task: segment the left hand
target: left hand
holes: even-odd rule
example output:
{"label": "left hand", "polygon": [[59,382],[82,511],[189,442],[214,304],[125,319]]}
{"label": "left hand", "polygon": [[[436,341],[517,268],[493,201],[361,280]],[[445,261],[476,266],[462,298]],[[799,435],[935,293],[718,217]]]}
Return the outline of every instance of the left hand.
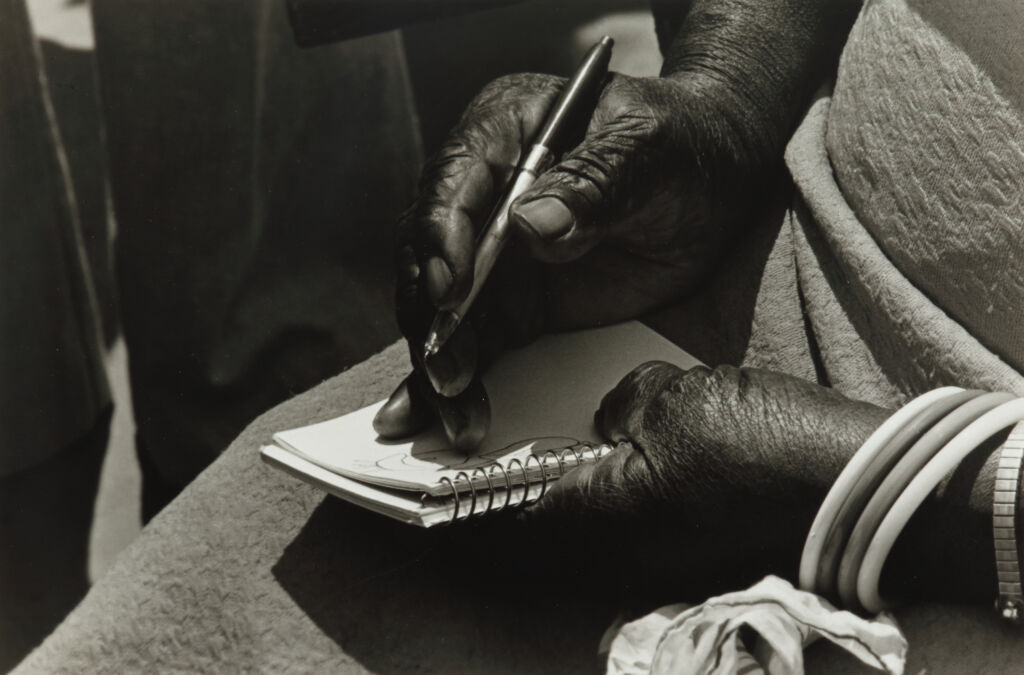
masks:
{"label": "left hand", "polygon": [[596,416],[597,427],[609,441],[625,443],[600,461],[569,472],[525,515],[527,528],[545,528],[575,551],[596,543],[601,549],[591,555],[624,555],[620,567],[632,587],[649,582],[662,594],[670,588],[698,597],[748,584],[771,572],[794,580],[805,535],[820,502],[850,456],[889,413],[881,408],[846,398],[832,390],[796,378],[767,371],[723,366],[710,370],[701,366],[685,372],[663,361],[640,365],[605,397]]}

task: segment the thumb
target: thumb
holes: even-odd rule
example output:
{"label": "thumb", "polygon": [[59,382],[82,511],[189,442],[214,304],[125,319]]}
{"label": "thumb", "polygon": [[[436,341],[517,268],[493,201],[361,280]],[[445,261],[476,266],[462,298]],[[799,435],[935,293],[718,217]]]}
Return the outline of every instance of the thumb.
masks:
{"label": "thumb", "polygon": [[527,245],[534,257],[546,262],[565,262],[579,257],[588,251],[606,235],[611,218],[622,211],[617,201],[625,191],[621,189],[622,180],[629,171],[636,144],[628,133],[614,127],[606,127],[587,136],[583,143],[538,178],[531,187],[510,206],[510,219],[520,237]]}
{"label": "thumb", "polygon": [[644,457],[629,442],[622,442],[597,462],[586,463],[568,472],[554,483],[539,501],[524,510],[523,516],[526,520],[547,519],[584,520],[600,512],[624,516],[636,510],[651,478],[650,472]]}

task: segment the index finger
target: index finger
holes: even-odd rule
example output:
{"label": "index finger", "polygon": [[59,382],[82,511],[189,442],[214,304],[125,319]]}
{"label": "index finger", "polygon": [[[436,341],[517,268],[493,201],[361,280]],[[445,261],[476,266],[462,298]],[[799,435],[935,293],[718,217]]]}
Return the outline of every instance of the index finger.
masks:
{"label": "index finger", "polygon": [[475,231],[481,226],[489,204],[494,199],[494,184],[491,169],[477,151],[465,148],[458,142],[447,146],[425,167],[421,181],[421,195],[399,223],[398,237],[399,273],[409,278],[399,278],[399,284],[410,283],[423,286],[422,293],[434,308],[454,308],[468,292],[472,284]]}
{"label": "index finger", "polygon": [[422,173],[419,197],[399,231],[399,248],[409,251],[403,255],[415,258],[427,300],[437,308],[452,309],[466,297],[473,283],[473,259],[475,235],[484,225],[499,195],[558,90],[559,78],[534,75],[515,75],[501,78],[487,86],[470,105],[444,146],[427,164]]}

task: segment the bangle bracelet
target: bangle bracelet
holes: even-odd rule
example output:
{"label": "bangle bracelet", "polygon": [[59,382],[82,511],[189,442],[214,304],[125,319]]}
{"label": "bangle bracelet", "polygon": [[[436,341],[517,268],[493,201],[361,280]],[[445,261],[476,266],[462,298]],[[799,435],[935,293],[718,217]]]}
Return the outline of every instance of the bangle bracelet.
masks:
{"label": "bangle bracelet", "polygon": [[[908,485],[897,499],[875,533],[870,543],[858,576],[857,584],[865,599],[878,596],[878,584],[882,568],[897,538],[911,517],[939,483],[971,452],[999,431],[1024,419],[1024,399],[1017,398],[1000,405],[981,416],[959,433],[937,453]],[[880,612],[884,606],[863,603],[869,612]]]}
{"label": "bangle bracelet", "polygon": [[[984,393],[977,389],[955,394],[934,403],[917,416],[880,451],[877,463],[886,460],[887,465],[878,467],[880,474],[875,484],[864,488],[862,507],[853,513],[840,560],[836,577],[836,585],[843,608],[853,611],[861,611],[857,593],[857,577],[870,539],[891,503],[882,508],[881,504],[889,493],[893,502],[906,485],[900,485],[898,489],[891,488],[896,468],[908,458],[909,453],[923,444],[929,458],[935,454],[943,445],[967,424],[962,425],[946,438],[940,440],[932,433],[937,425],[958,409]],[[840,531],[840,536],[847,534]]]}
{"label": "bangle bracelet", "polygon": [[[885,477],[910,446],[948,413],[971,396],[970,392],[961,391],[932,402],[911,419],[885,444],[881,447],[856,480],[837,513],[831,529],[825,536],[816,581],[818,592],[826,597],[834,598],[838,587],[840,563],[850,534],[867,503]],[[842,603],[850,602],[847,608],[852,609],[856,604],[856,576],[849,576],[846,586],[847,593]]]}
{"label": "bangle bracelet", "polygon": [[[888,475],[865,508],[850,538],[846,549],[857,553],[861,559],[853,573],[859,576],[859,567],[868,564],[867,547],[877,528],[896,500],[910,482],[932,457],[954,437],[976,419],[993,408],[1014,398],[1010,393],[988,393],[981,395],[976,394],[974,398],[961,405],[930,429],[906,454]],[[855,575],[854,580],[858,604],[863,608],[876,610],[892,605],[879,597],[877,590],[872,594],[858,584]],[[841,576],[844,569],[841,563]]]}
{"label": "bangle bracelet", "polygon": [[1024,456],[1024,424],[1019,421],[1001,447],[993,494],[993,534],[999,591],[995,609],[1002,617],[1015,623],[1019,623],[1024,609],[1024,599],[1022,595],[1021,574],[1015,523],[1021,467]]}
{"label": "bangle bracelet", "polygon": [[825,536],[831,528],[837,513],[856,479],[879,450],[912,418],[931,403],[962,390],[958,387],[943,387],[918,396],[893,414],[869,436],[849,461],[827,494],[811,526],[802,553],[799,571],[799,585],[804,590],[817,593],[816,578]]}

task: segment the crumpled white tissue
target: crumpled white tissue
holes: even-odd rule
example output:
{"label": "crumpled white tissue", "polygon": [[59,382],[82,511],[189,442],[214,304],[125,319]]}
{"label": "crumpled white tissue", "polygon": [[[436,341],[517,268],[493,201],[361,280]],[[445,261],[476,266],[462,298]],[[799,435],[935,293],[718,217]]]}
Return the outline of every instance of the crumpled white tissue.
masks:
{"label": "crumpled white tissue", "polygon": [[[769,576],[748,589],[712,598],[698,606],[670,605],[622,626],[611,642],[607,670],[610,675],[654,674],[659,675],[682,673],[721,675],[733,673],[779,675],[798,675],[804,672],[803,650],[818,638],[824,638],[845,649],[867,665],[894,675],[903,674],[908,644],[891,616],[884,613],[870,620],[837,609],[818,595],[796,589],[782,578]],[[741,628],[756,634],[756,641],[744,640]],[[755,643],[752,654],[744,643]]]}

